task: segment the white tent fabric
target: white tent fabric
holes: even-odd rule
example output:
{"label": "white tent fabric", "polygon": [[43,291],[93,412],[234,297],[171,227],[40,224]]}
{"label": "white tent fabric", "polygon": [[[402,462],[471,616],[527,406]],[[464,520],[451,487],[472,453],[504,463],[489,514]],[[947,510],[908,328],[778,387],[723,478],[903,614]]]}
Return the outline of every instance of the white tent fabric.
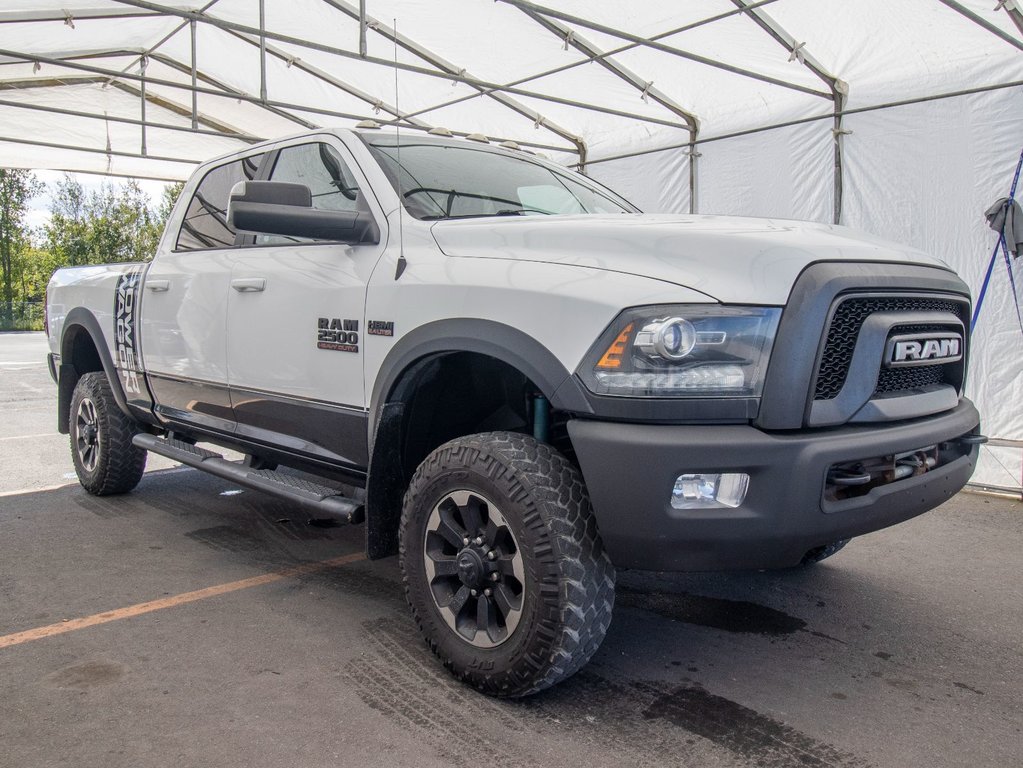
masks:
{"label": "white tent fabric", "polygon": [[[368,118],[418,131],[441,125],[457,133],[480,132],[577,165],[647,210],[788,217],[846,224],[926,249],[949,262],[978,293],[994,239],[981,214],[993,200],[1006,194],[1023,141],[1023,5],[1020,0],[760,0],[548,0],[546,5],[509,0],[6,0],[0,6],[0,164],[172,179],[186,178],[195,163],[254,142],[324,125],[350,125]],[[1023,442],[1023,343],[1004,266],[998,262],[976,332],[969,390],[982,409],[986,433]],[[1019,488],[1022,452],[1012,447],[985,449],[979,482]]]}

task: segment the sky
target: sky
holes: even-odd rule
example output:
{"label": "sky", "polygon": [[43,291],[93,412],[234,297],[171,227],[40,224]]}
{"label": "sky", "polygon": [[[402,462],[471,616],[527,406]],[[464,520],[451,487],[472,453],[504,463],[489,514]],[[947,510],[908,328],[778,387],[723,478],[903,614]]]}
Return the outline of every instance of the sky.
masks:
{"label": "sky", "polygon": [[[37,178],[47,186],[44,192],[31,200],[26,217],[28,225],[34,229],[40,228],[50,221],[49,207],[51,203],[50,190],[65,174],[60,171],[38,170],[34,172]],[[91,174],[75,173],[71,175],[78,180],[88,193],[99,189],[104,182],[108,182],[116,186],[123,184],[128,180],[124,179]],[[139,185],[145,193],[149,195],[151,203],[154,207],[159,204],[163,190],[168,185],[164,182],[149,180],[138,180]]]}

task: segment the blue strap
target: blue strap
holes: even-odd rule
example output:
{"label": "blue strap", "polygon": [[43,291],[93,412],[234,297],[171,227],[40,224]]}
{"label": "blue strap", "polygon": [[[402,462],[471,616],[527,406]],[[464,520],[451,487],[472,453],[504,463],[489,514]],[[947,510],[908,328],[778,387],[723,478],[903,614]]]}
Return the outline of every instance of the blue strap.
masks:
{"label": "blue strap", "polygon": [[[1005,239],[1004,233],[1000,233],[991,256],[977,301],[971,321],[971,332],[976,326],[987,291],[999,249],[1002,251],[1008,274],[1017,316],[1021,331],[1023,333],[1023,314],[1021,310],[1012,269],[1012,264]],[[1007,216],[1008,210],[1014,200],[1023,165],[1023,150],[1016,167],[1008,198],[1005,204]]]}

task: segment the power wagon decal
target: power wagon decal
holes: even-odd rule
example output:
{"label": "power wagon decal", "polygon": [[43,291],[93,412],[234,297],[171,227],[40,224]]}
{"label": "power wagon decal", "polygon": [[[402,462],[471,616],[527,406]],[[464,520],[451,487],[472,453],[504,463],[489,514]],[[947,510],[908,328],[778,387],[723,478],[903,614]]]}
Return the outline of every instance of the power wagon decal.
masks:
{"label": "power wagon decal", "polygon": [[145,268],[142,264],[131,267],[119,276],[116,286],[114,308],[115,351],[116,355],[115,364],[119,369],[125,394],[142,395],[139,376],[143,372],[138,345],[138,319],[139,293]]}

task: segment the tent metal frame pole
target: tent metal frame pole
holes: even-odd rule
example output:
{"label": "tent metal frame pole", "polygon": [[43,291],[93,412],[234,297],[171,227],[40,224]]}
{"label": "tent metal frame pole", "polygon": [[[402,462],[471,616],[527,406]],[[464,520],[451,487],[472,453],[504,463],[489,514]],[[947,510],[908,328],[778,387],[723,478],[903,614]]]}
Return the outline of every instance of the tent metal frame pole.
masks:
{"label": "tent metal frame pole", "polygon": [[558,21],[541,15],[526,7],[515,6],[532,20],[557,37],[603,67],[638,91],[644,101],[648,99],[660,105],[685,122],[691,134],[695,134],[698,130],[699,122],[695,115],[687,110],[660,90],[653,87],[653,81],[645,80],[623,65],[603,55],[599,47]]}
{"label": "tent metal frame pole", "polygon": [[[591,58],[588,57],[506,83],[502,87],[506,89],[521,85],[607,58],[641,47],[641,43],[628,43],[622,46],[609,50]],[[656,34],[648,39],[655,41],[728,18],[742,14],[745,9],[735,9],[692,23]],[[409,117],[417,116],[476,98],[478,94],[472,94],[408,113]],[[751,4],[747,8],[754,8],[780,1],[778,0],[760,0]]]}
{"label": "tent metal frame pole", "polygon": [[[197,86],[196,91],[201,94],[251,103],[277,113],[310,129],[323,127],[307,121],[302,118],[283,111],[290,109],[357,121],[373,119],[366,115],[346,113],[314,106],[274,101],[268,101],[266,105],[262,105],[258,97],[224,86],[217,89]],[[119,72],[74,61],[0,49],[0,56],[30,62],[34,61],[103,76],[112,82],[121,79],[138,82],[139,76],[131,73]],[[548,151],[574,153],[574,147],[513,139],[521,146]],[[150,77],[149,84],[180,90],[189,90],[191,86],[178,82]],[[151,59],[186,72],[188,67],[170,57],[156,53]],[[206,75],[199,70],[199,79],[221,85],[218,81]],[[466,136],[471,132],[452,130],[453,135]],[[406,129],[425,130],[418,126],[405,124]],[[502,137],[491,137],[496,141],[513,140]],[[382,124],[392,124],[385,120]],[[123,55],[123,51],[116,54]]]}
{"label": "tent metal frame pole", "polygon": [[[141,12],[137,10],[107,8],[103,9],[83,9],[74,10],[73,17],[75,21],[109,20],[131,18],[155,17],[161,15],[153,12]],[[25,11],[6,11],[0,12],[0,24],[17,23],[48,22],[64,21],[68,16],[62,12],[56,14],[49,10],[27,10]]]}
{"label": "tent metal frame pole", "polygon": [[[422,120],[408,119],[394,107],[380,99],[314,66],[300,60],[291,58],[281,50],[267,44],[264,39],[260,41],[260,52],[263,57],[268,53],[276,58],[289,63],[289,67],[297,69],[332,87],[357,98],[372,106],[374,110],[383,111],[405,122],[409,122],[428,129],[433,127]],[[250,45],[257,45],[256,41],[241,33],[229,32],[227,33]]]}
{"label": "tent metal frame pole", "polygon": [[[376,119],[364,114],[350,114],[313,106],[283,102],[271,101],[264,103],[219,81],[200,72],[200,79],[220,89],[220,92],[203,91],[200,87],[199,92],[225,98],[235,98],[261,107],[286,119],[292,120],[308,129],[322,128],[322,125],[310,122],[285,110],[304,111],[331,117],[360,121]],[[512,139],[521,146],[545,151],[574,153],[575,149],[569,146],[559,146],[540,142]],[[411,120],[402,117],[401,127],[412,130],[427,131],[433,126],[420,121]],[[151,58],[169,67],[181,70],[183,66],[171,57],[155,53]],[[469,135],[472,131],[451,130],[454,135],[463,137]],[[397,121],[389,120],[375,120],[382,125],[394,125]],[[496,142],[511,140],[505,137],[492,137]],[[180,84],[175,84],[171,81],[167,84],[181,89]]]}
{"label": "tent metal frame pole", "polygon": [[147,99],[146,88],[147,84],[146,79],[146,68],[147,60],[144,55],[140,61],[140,72],[141,76],[140,83],[140,104],[141,126],[141,153],[142,157],[147,157],[147,138],[146,103]]}
{"label": "tent metal frame pole", "polygon": [[[363,15],[366,25],[386,39],[412,53],[416,56],[439,70],[442,75],[458,79],[476,89],[481,95],[489,97],[512,111],[533,121],[536,128],[542,127],[575,145],[579,161],[579,170],[584,173],[587,154],[586,143],[582,137],[550,120],[534,110],[503,92],[486,92],[487,84],[470,75],[465,68],[460,68],[408,37],[398,32],[380,21],[368,15]],[[360,18],[358,9],[341,0],[321,0],[331,7],[356,20]],[[404,68],[395,60],[387,64],[393,68]],[[586,108],[594,108],[594,105],[586,105]],[[555,100],[551,97],[544,96],[548,100]],[[574,106],[582,106],[581,102]],[[372,60],[370,56],[365,60]]]}
{"label": "tent metal frame pole", "polygon": [[[699,139],[695,142],[677,143],[665,145],[658,147],[596,158],[588,161],[590,165],[658,153],[664,151],[688,148],[692,144],[699,145],[766,132],[773,130],[827,120],[835,118],[836,113],[829,112],[821,115],[795,119],[765,126]],[[837,114],[842,117],[925,103],[1013,88],[1023,88],[1023,79],[1004,83],[959,90],[951,92],[844,110]]]}
{"label": "tent metal frame pole", "polygon": [[[211,95],[220,95],[227,94],[232,97],[252,104],[272,114],[295,123],[305,128],[315,128],[317,125],[292,114],[285,109],[251,96],[197,69],[197,79],[206,83],[221,92]],[[187,74],[190,69],[173,57],[157,53],[152,53],[150,58],[168,67]],[[200,95],[205,92],[202,88],[197,86],[194,91]]]}
{"label": "tent metal frame pole", "polygon": [[194,131],[198,128],[198,104],[197,99],[198,95],[195,89],[197,82],[197,37],[196,22],[193,20],[189,22],[190,30],[191,74],[192,92],[191,91],[192,111],[192,127]]}
{"label": "tent metal frame pole", "polygon": [[[135,98],[141,97],[140,89],[123,81],[100,76],[76,76],[41,80],[36,79],[24,80],[0,80],[0,91],[22,91],[34,89],[68,87],[83,84],[107,85],[122,91]],[[217,119],[198,113],[199,124],[208,128],[188,128],[178,125],[159,123],[148,121],[149,127],[208,135],[259,141],[264,139],[256,139],[249,134]],[[7,106],[60,114],[95,118],[113,122],[123,122],[129,124],[141,124],[138,120],[105,114],[101,115],[24,102],[2,101]],[[190,116],[190,109],[182,104],[172,100],[165,96],[147,92],[147,101],[151,104],[181,116]]]}
{"label": "tent metal frame pole", "polygon": [[[100,114],[58,107],[12,101],[0,98],[0,106],[17,109],[22,109],[72,117],[141,126],[146,124],[149,128],[224,138],[237,140],[252,144],[261,142],[267,139],[244,134],[229,133],[218,130],[199,128],[194,129],[179,125],[157,122],[148,119],[144,122],[140,119],[104,114]],[[151,101],[152,95],[147,93],[147,99]]]}
{"label": "tent metal frame pole", "polygon": [[[371,56],[360,57],[358,53],[328,45],[267,31],[266,35],[268,39],[345,58],[360,60],[387,68],[394,68],[429,77],[466,84],[485,95],[492,91],[530,98],[596,112],[626,117],[635,120],[674,127],[683,127],[678,123],[648,118],[621,111],[525,89],[511,88],[462,74],[460,68],[450,72],[399,62],[395,62]],[[118,2],[186,19],[195,18],[199,21],[224,30],[231,30],[252,35],[258,35],[258,29],[203,14],[199,12],[164,6],[142,0],[114,0]],[[367,25],[378,32],[383,25],[368,17]],[[345,11],[345,7],[334,0],[323,0],[339,10]],[[550,121],[545,121],[546,127],[550,126]]]}
{"label": "tent metal frame pole", "polygon": [[359,55],[365,58],[368,54],[367,39],[366,0],[360,0],[359,5]]}
{"label": "tent metal frame pole", "polygon": [[[109,156],[143,159],[139,154],[135,153],[103,148],[81,146],[62,143],[48,142],[38,140],[10,137],[0,135],[0,142],[47,148],[81,152]],[[146,155],[144,159],[155,161],[187,164],[193,167],[201,162],[197,160],[155,155]]]}
{"label": "tent metal frame pole", "polygon": [[[265,102],[267,98],[266,46],[265,26],[265,0],[259,0],[259,34],[258,38],[259,42],[260,62],[260,99]],[[196,24],[195,19],[191,23]]]}
{"label": "tent metal frame pole", "polygon": [[1002,7],[1010,17],[1019,31],[1022,36],[1023,34],[1023,12],[1017,6],[1009,4],[1002,5]]}
{"label": "tent metal frame pole", "polygon": [[[570,14],[523,0],[497,0],[519,8],[528,8],[541,15],[557,19],[610,36],[636,43],[641,46],[735,74],[777,86],[824,98],[831,99],[830,94],[825,92],[742,68],[667,45],[651,39],[629,33]],[[134,4],[136,0],[116,0],[120,2],[130,2]]]}
{"label": "tent metal frame pole", "polygon": [[1019,40],[964,6],[955,0],[939,0],[937,1],[953,10],[1019,50],[1023,51],[1023,41]]}
{"label": "tent metal frame pole", "polygon": [[[653,87],[653,81],[645,80],[620,63],[605,55],[600,48],[570,28],[558,21],[539,14],[529,8],[515,6],[536,23],[564,41],[583,54],[591,61],[595,61],[614,75],[629,84],[639,92],[643,101],[652,100],[684,120],[692,141],[699,135],[699,121],[697,117],[661,91]],[[690,153],[689,174],[690,195],[689,199],[690,213],[694,213],[696,205],[696,150]]]}
{"label": "tent metal frame pole", "polygon": [[842,112],[847,99],[848,85],[832,74],[801,44],[764,10],[750,7],[750,3],[745,0],[732,0],[733,4],[748,11],[746,16],[757,25],[782,47],[789,51],[796,60],[825,84],[829,89],[834,106],[833,145],[833,210],[832,219],[834,224],[841,224],[844,180],[844,164],[843,155],[845,130],[843,126]]}

